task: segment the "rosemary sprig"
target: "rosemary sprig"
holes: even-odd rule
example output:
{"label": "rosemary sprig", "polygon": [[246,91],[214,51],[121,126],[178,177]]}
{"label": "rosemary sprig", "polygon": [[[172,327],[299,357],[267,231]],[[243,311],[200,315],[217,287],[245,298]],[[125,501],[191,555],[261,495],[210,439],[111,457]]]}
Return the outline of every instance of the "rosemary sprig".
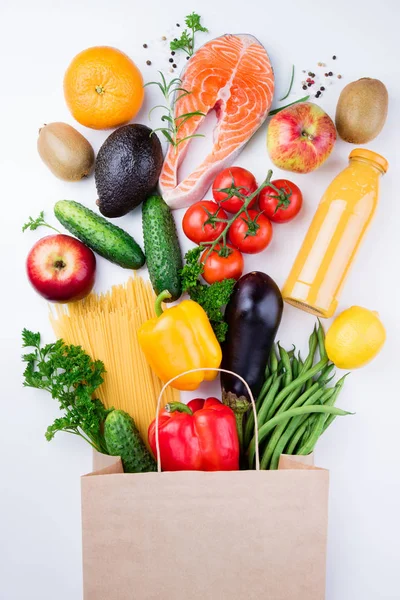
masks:
{"label": "rosemary sprig", "polygon": [[278,100],[281,101],[282,101],[286,99],[289,95],[292,89],[293,84],[294,80],[295,69],[295,65],[292,65],[292,71],[291,78],[288,90],[286,94],[283,97]]}
{"label": "rosemary sprig", "polygon": [[168,84],[163,73],[159,71],[161,78],[161,82],[155,81],[146,83],[145,86],[154,85],[158,86],[165,100],[165,104],[156,105],[151,110],[149,114],[149,120],[154,109],[163,109],[167,112],[161,117],[161,121],[167,125],[152,130],[152,134],[158,131],[162,133],[169,143],[176,148],[183,142],[191,138],[198,137],[205,137],[201,134],[194,134],[183,137],[180,137],[179,133],[184,124],[191,118],[198,116],[207,116],[202,111],[195,111],[174,116],[176,103],[182,98],[192,92],[190,92],[181,87],[181,78],[174,78]]}
{"label": "rosemary sprig", "polygon": [[289,107],[295,104],[299,103],[306,102],[309,100],[310,96],[308,95],[304,97],[294,101],[284,106],[276,108],[277,109],[271,110],[268,114],[268,116],[272,116]]}

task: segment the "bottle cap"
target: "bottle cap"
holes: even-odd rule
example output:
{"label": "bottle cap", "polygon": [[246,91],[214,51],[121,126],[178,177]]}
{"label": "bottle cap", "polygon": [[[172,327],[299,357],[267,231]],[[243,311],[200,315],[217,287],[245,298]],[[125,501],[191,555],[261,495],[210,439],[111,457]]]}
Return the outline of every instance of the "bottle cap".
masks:
{"label": "bottle cap", "polygon": [[370,150],[361,148],[357,148],[352,150],[348,158],[362,158],[370,161],[374,163],[385,173],[387,172],[389,165],[388,161],[381,155]]}

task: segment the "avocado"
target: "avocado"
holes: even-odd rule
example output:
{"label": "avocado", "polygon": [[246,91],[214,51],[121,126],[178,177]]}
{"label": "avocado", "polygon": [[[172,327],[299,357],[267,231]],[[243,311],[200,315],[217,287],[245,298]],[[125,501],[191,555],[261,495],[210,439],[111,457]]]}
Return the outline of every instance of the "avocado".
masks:
{"label": "avocado", "polygon": [[156,187],[163,163],[162,147],[157,135],[153,133],[151,129],[141,124],[130,124],[117,129],[105,140],[98,153],[95,165],[95,181],[98,194],[98,204],[100,212],[107,217],[121,217],[142,203],[145,199]]}
{"label": "avocado", "polygon": [[364,144],[374,139],[381,131],[385,123],[388,110],[388,93],[386,87],[381,81],[370,78],[362,78],[348,84],[342,91],[339,98],[336,111],[336,125],[338,133],[342,139],[348,142],[356,144]]}

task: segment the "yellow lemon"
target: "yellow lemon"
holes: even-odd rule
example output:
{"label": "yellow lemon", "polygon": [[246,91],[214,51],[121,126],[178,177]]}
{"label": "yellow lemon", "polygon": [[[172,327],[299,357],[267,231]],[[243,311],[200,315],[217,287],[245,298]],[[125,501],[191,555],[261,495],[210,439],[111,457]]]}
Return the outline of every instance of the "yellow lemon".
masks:
{"label": "yellow lemon", "polygon": [[325,341],[326,349],[329,358],[338,368],[347,369],[355,369],[363,366],[373,359],[380,351],[386,339],[386,333],[383,325],[379,318],[378,313],[359,306],[353,306],[344,311],[335,319],[327,333]]}

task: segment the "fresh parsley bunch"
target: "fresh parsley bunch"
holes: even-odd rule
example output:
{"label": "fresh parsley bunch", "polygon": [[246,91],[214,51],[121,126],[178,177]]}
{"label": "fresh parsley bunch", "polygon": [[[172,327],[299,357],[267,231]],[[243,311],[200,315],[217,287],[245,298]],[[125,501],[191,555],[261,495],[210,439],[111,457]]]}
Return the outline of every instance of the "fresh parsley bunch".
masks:
{"label": "fresh parsley bunch", "polygon": [[200,15],[193,13],[185,17],[185,23],[189,30],[185,29],[182,33],[181,37],[178,39],[170,42],[170,49],[173,51],[182,50],[190,56],[192,56],[194,52],[194,38],[196,32],[208,32],[208,29],[201,25],[200,21],[201,19]]}
{"label": "fresh parsley bunch", "polygon": [[105,371],[104,364],[98,360],[94,361],[80,346],[68,345],[62,340],[42,346],[40,333],[34,333],[24,328],[22,335],[23,341],[23,348],[32,348],[31,352],[24,354],[22,358],[26,365],[23,386],[47,390],[54,399],[58,399],[60,410],[64,413],[62,417],[55,419],[54,423],[48,427],[45,436],[49,442],[59,430],[80,436],[99,452],[108,453],[105,444],[103,433],[103,424],[106,417],[112,409],[107,410],[99,399],[93,398],[93,394],[103,381],[103,375]]}

